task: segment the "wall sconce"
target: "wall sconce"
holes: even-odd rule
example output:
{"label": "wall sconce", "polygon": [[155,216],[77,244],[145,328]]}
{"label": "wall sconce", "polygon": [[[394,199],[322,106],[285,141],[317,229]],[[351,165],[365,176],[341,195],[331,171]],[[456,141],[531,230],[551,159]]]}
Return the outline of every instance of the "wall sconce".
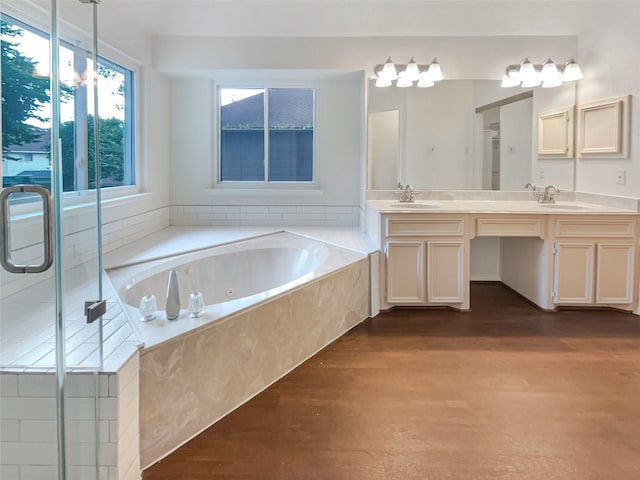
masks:
{"label": "wall sconce", "polygon": [[547,58],[542,64],[533,64],[527,56],[519,65],[509,65],[506,69],[501,85],[505,88],[520,86],[527,88],[539,86],[543,88],[550,88],[560,86],[563,82],[579,80],[583,78],[580,66],[572,59],[560,65],[556,64],[551,58]]}
{"label": "wall sconce", "polygon": [[420,65],[416,63],[413,56],[406,65],[397,65],[393,63],[390,56],[385,63],[374,68],[376,83],[376,87],[390,87],[396,80],[396,86],[400,88],[405,88],[413,86],[415,81],[418,88],[426,88],[434,86],[436,82],[443,79],[442,69],[437,61],[437,57],[428,65]]}

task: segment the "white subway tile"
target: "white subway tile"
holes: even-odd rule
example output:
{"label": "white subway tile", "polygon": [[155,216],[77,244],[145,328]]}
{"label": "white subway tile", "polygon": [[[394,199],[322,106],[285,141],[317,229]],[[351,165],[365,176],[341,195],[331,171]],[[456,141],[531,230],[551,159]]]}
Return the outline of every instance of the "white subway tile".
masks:
{"label": "white subway tile", "polygon": [[54,397],[57,391],[56,378],[54,375],[35,374],[21,374],[18,379],[18,388],[19,396],[24,397]]}
{"label": "white subway tile", "polygon": [[[71,465],[67,469],[67,480],[82,480],[95,479],[96,471],[96,467],[94,466]],[[95,480],[109,480],[109,466],[98,466],[98,478]]]}
{"label": "white subway tile", "polygon": [[280,214],[291,213],[296,213],[297,211],[297,207],[295,206],[269,206],[268,209],[269,213],[276,213]]}
{"label": "white subway tile", "polygon": [[107,375],[101,374],[96,375],[92,373],[82,372],[76,372],[67,375],[65,381],[65,392],[68,397],[91,397],[95,395],[97,390],[98,396],[104,397],[108,396],[108,380]]}
{"label": "white subway tile", "polygon": [[17,465],[57,465],[57,444],[41,442],[40,443],[30,442],[0,442],[0,464]]}
{"label": "white subway tile", "polygon": [[[0,479],[5,480],[20,480],[20,467],[16,465],[6,465],[2,464],[0,467]],[[55,478],[54,476],[49,478]],[[24,478],[29,478],[28,476]]]}
{"label": "white subway tile", "polygon": [[241,213],[240,212],[240,207],[238,206],[222,206],[216,205],[211,207],[212,209],[212,213],[237,214]]}
{"label": "white subway tile", "polygon": [[117,460],[116,445],[109,443],[98,443],[98,457],[96,460],[96,445],[92,442],[83,443],[77,442],[68,442],[66,454],[69,464],[73,466],[88,466],[95,465],[98,461],[100,466],[117,466]]}
{"label": "white subway tile", "polygon": [[100,443],[109,443],[110,430],[109,421],[103,420],[96,421],[92,420],[68,420],[65,424],[68,442],[87,443],[95,442],[96,437]]}
{"label": "white subway tile", "polygon": [[184,208],[184,212],[187,213],[211,213],[211,207],[209,206],[185,206]]}
{"label": "white subway tile", "polygon": [[19,420],[15,419],[0,419],[0,441],[14,442],[20,440],[20,424]]}
{"label": "white subway tile", "polygon": [[117,397],[118,393],[118,378],[116,374],[110,374],[108,375],[109,379],[109,397]]}
{"label": "white subway tile", "polygon": [[306,214],[310,213],[317,214],[324,214],[325,212],[325,207],[323,206],[297,206],[296,209],[297,209],[297,213],[302,213]]}
{"label": "white subway tile", "polygon": [[118,442],[118,427],[119,423],[118,420],[111,420],[107,423],[109,423],[109,436],[108,443],[113,443],[117,444]]}
{"label": "white subway tile", "polygon": [[48,398],[42,397],[38,398],[20,397],[10,397],[0,399],[0,418],[7,419],[56,419],[56,402],[55,398]]}
{"label": "white subway tile", "polygon": [[20,441],[25,442],[57,442],[57,424],[56,420],[22,420],[20,423]]}
{"label": "white subway tile", "polygon": [[33,465],[22,465],[20,468],[20,480],[47,480],[56,479],[58,476],[57,461],[55,465],[45,465],[41,466]]}
{"label": "white subway tile", "polygon": [[99,418],[102,420],[117,420],[118,416],[118,398],[100,398],[98,403],[99,405]]}
{"label": "white subway tile", "polygon": [[18,395],[18,374],[0,372],[0,397],[14,397]]}
{"label": "white subway tile", "polygon": [[241,206],[240,209],[240,213],[243,214],[248,214],[246,213],[255,214],[265,214],[269,212],[269,208],[265,206],[259,206],[251,205],[249,206]]}

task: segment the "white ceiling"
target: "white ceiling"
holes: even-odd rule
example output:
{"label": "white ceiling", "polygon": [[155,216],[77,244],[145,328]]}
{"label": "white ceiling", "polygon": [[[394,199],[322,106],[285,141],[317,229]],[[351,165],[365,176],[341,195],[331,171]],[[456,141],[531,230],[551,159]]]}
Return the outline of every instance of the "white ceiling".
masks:
{"label": "white ceiling", "polygon": [[615,21],[621,17],[620,12],[637,12],[640,20],[640,0],[626,1],[582,1],[450,0],[446,1],[366,0],[293,0],[287,1],[257,0],[101,0],[100,17],[102,22],[117,22],[125,28],[137,28],[154,35],[218,36],[308,36],[314,37],[333,36],[454,36],[537,35],[577,35],[601,21]]}

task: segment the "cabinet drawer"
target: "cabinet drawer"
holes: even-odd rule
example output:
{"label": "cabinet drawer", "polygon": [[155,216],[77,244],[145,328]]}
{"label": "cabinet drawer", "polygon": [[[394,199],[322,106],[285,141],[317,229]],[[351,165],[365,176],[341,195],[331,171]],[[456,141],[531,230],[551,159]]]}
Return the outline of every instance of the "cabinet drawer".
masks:
{"label": "cabinet drawer", "polygon": [[386,233],[388,237],[395,236],[399,237],[406,236],[456,236],[463,235],[464,229],[464,222],[462,218],[428,218],[405,217],[401,218],[386,218]]}
{"label": "cabinet drawer", "polygon": [[635,221],[632,219],[614,219],[608,220],[601,219],[595,220],[583,219],[557,219],[555,225],[555,237],[602,237],[633,238],[635,229]]}
{"label": "cabinet drawer", "polygon": [[476,236],[494,236],[517,237],[542,237],[542,220],[535,218],[509,218],[505,219],[497,218],[478,218],[476,225]]}

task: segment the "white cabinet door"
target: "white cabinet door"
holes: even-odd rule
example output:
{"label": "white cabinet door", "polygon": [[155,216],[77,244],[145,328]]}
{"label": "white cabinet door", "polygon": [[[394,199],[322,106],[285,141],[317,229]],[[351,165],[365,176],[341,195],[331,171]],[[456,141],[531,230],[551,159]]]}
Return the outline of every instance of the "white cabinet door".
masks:
{"label": "white cabinet door", "polygon": [[632,289],[633,285],[634,255],[633,244],[617,243],[597,243],[596,293],[596,302],[600,304],[627,304],[632,303],[633,299]]}
{"label": "white cabinet door", "polygon": [[580,243],[558,242],[555,246],[554,285],[554,304],[593,304],[594,255],[595,251],[594,243]]}
{"label": "white cabinet door", "polygon": [[427,301],[435,303],[454,303],[463,302],[464,298],[463,271],[464,252],[462,241],[427,241]]}
{"label": "white cabinet door", "polygon": [[392,304],[398,304],[409,303],[413,304],[425,302],[425,260],[424,256],[425,244],[420,241],[390,241],[386,243],[387,255],[387,303]]}

